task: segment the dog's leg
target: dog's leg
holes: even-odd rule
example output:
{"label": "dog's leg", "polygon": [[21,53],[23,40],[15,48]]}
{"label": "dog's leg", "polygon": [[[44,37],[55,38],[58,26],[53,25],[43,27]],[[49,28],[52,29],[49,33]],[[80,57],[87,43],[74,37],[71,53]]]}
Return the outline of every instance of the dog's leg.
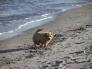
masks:
{"label": "dog's leg", "polygon": [[48,44],[49,43],[45,43],[44,46],[44,48],[47,48]]}
{"label": "dog's leg", "polygon": [[44,43],[42,47],[45,48],[47,48],[48,43]]}
{"label": "dog's leg", "polygon": [[43,48],[44,46],[44,44],[42,44],[41,43],[40,48]]}
{"label": "dog's leg", "polygon": [[44,44],[40,44],[39,48],[40,46],[40,49],[43,45]]}
{"label": "dog's leg", "polygon": [[45,48],[47,48],[49,43],[50,43],[51,40],[49,40],[49,41],[45,43]]}

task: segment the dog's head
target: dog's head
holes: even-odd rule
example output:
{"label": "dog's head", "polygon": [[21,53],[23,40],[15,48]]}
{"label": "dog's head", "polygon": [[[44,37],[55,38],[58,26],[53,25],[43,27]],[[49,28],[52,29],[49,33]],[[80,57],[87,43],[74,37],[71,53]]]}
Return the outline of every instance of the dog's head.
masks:
{"label": "dog's head", "polygon": [[45,33],[44,36],[45,36],[47,40],[49,40],[53,38],[53,33],[51,32],[47,32],[49,33]]}

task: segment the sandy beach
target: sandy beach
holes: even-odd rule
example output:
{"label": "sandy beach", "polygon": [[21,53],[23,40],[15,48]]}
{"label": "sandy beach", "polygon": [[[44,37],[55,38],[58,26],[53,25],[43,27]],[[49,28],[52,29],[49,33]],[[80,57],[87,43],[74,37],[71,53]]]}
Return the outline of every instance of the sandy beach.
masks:
{"label": "sandy beach", "polygon": [[[24,32],[24,33],[14,37],[13,38],[2,41],[0,41],[0,69],[92,69],[92,4],[90,4],[79,8],[75,8],[58,14],[55,20],[50,22],[50,23],[40,26]],[[40,28],[43,28],[52,31],[55,35],[53,39],[48,46],[48,48],[46,49],[36,49],[32,48],[33,43],[32,41],[32,37],[35,31]]]}

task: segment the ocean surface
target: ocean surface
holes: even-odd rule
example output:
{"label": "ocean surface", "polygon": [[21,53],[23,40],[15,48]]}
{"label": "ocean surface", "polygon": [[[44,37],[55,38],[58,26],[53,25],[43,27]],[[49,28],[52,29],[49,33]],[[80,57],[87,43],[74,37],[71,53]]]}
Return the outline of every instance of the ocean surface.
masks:
{"label": "ocean surface", "polygon": [[22,32],[27,30],[38,26],[49,22],[50,21],[54,20],[55,19],[55,15],[58,13],[63,12],[76,7],[81,7],[83,5],[87,4],[92,3],[92,0],[0,0],[0,40],[3,40],[14,36],[21,33]]}

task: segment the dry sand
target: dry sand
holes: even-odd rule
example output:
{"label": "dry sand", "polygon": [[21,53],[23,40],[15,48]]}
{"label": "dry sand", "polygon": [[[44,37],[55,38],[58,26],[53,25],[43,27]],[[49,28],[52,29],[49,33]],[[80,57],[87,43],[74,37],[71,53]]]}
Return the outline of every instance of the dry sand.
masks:
{"label": "dry sand", "polygon": [[[76,8],[59,14],[58,15],[56,19],[57,20],[52,21],[49,23],[38,27],[30,30],[22,34],[7,40],[3,41],[1,41],[0,46],[0,69],[92,69],[92,5],[90,4],[91,5],[87,5],[80,8]],[[39,28],[44,28],[49,30],[53,32],[54,32],[55,35],[52,41],[49,45],[47,49],[36,49],[32,48],[32,43],[33,45],[32,38],[31,40],[33,33]],[[4,50],[5,49],[7,50]]]}

